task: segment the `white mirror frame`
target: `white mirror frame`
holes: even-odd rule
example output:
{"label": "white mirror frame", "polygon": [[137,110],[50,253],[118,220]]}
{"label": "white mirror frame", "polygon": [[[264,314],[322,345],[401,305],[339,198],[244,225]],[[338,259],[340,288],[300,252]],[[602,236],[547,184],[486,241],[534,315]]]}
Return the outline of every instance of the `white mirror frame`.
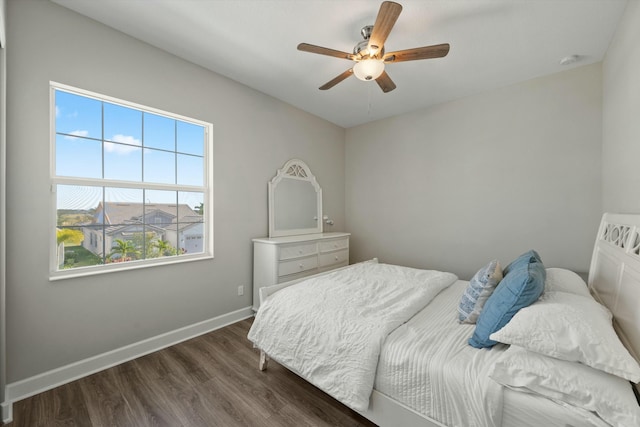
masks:
{"label": "white mirror frame", "polygon": [[[304,161],[297,159],[291,159],[285,163],[283,167],[277,170],[277,174],[268,184],[269,214],[269,237],[275,237],[288,236],[323,233],[322,206],[322,190],[315,177],[311,172],[308,166]],[[316,227],[312,228],[296,229],[276,229],[275,209],[274,200],[274,193],[277,186],[283,179],[292,179],[310,182],[316,192]]]}

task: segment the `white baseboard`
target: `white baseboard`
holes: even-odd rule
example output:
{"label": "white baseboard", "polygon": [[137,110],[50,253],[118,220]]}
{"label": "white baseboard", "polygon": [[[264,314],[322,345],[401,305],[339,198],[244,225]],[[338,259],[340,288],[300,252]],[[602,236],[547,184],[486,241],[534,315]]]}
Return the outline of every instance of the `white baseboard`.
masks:
{"label": "white baseboard", "polygon": [[13,420],[12,413],[12,408],[13,406],[11,402],[4,402],[0,404],[1,410],[2,422],[5,424],[10,422]]}
{"label": "white baseboard", "polygon": [[16,382],[7,384],[5,396],[6,401],[2,403],[2,419],[5,424],[12,420],[12,403],[103,370],[209,332],[253,316],[253,312],[251,306],[194,324],[95,356]]}

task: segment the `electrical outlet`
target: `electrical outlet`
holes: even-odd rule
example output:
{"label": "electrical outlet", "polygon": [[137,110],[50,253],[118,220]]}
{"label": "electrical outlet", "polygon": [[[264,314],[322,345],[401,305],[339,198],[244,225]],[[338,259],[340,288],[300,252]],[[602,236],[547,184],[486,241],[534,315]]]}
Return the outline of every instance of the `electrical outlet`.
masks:
{"label": "electrical outlet", "polygon": [[244,293],[244,286],[240,285],[242,286],[238,286],[238,296],[242,296]]}

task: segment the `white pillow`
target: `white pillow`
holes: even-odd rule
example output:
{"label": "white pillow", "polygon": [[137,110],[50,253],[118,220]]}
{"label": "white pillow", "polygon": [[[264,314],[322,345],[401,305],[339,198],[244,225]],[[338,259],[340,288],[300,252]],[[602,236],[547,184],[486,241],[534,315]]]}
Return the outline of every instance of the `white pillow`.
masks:
{"label": "white pillow", "polygon": [[503,278],[502,270],[497,260],[492,260],[478,271],[469,282],[468,286],[462,296],[458,307],[459,321],[463,323],[468,323],[475,324],[479,315],[482,310],[487,299],[491,296],[498,284]]}
{"label": "white pillow", "polygon": [[640,367],[620,341],[612,326],[612,316],[608,309],[597,302],[593,298],[562,292],[545,292],[535,303],[518,311],[504,327],[490,336],[491,339],[502,343],[517,345],[534,352],[572,362],[577,361],[592,367],[621,377],[636,383],[640,381]]}
{"label": "white pillow", "polygon": [[587,285],[581,277],[573,271],[561,268],[546,268],[545,292],[561,291],[585,296],[591,296]]}
{"label": "white pillow", "polygon": [[511,346],[502,354],[489,371],[489,376],[498,383],[518,391],[528,392],[541,395],[575,411],[587,418],[592,417],[594,413],[609,424],[617,427],[640,426],[640,410],[630,383],[623,379],[589,367],[579,363],[563,361],[528,351],[516,346]]}

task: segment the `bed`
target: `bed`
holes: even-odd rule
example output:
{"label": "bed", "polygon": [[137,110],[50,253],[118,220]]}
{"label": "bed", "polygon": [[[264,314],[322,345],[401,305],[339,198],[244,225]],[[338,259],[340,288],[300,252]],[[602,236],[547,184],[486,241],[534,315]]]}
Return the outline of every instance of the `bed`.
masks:
{"label": "bed", "polygon": [[[449,273],[381,264],[375,259],[338,270],[262,289],[260,307],[248,338],[261,350],[260,369],[265,369],[270,357],[380,426],[438,426],[521,427],[547,425],[572,426],[640,426],[640,406],[636,398],[636,385],[640,379],[640,312],[636,309],[640,296],[640,215],[604,214],[597,234],[587,284],[575,273],[562,269],[545,267],[536,251],[528,251],[503,268],[493,259],[468,283]],[[462,303],[470,291],[483,305],[466,312]],[[473,290],[478,277],[485,277],[488,290]],[[523,282],[516,298],[511,284]],[[505,309],[504,295],[516,299]]]}

